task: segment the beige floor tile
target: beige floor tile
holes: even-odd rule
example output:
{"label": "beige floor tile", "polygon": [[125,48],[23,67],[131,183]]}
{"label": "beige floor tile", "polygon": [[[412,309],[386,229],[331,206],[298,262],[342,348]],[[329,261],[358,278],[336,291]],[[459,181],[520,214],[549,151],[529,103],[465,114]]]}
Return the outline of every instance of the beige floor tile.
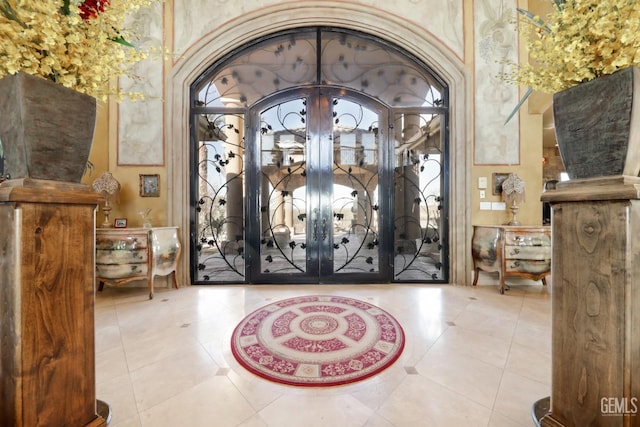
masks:
{"label": "beige floor tile", "polygon": [[432,347],[430,352],[434,352],[454,354],[466,356],[485,362],[502,369],[505,365],[507,359],[511,341],[506,339],[483,334],[457,326],[448,328],[441,337]]}
{"label": "beige floor tile", "polygon": [[539,350],[530,346],[524,346],[514,342],[511,347],[506,367],[506,371],[517,374],[542,383],[551,385],[551,357],[549,351],[543,349]]}
{"label": "beige floor tile", "polygon": [[532,418],[529,423],[522,424],[518,422],[508,418],[494,411],[489,422],[488,427],[532,427],[533,423]]}
{"label": "beige floor tile", "polygon": [[378,410],[378,414],[396,426],[459,426],[472,427],[487,426],[491,414],[491,410],[468,399],[434,382],[414,375],[406,377],[402,383],[391,395],[387,402]]}
{"label": "beige floor tile", "polygon": [[218,367],[204,350],[200,348],[186,353],[179,354],[174,357],[169,357],[131,372],[131,380],[136,398],[136,404],[140,410],[148,409],[197,385],[202,382],[215,377]]}
{"label": "beige floor tile", "polygon": [[284,395],[260,411],[260,416],[268,426],[289,427],[298,427],[302,426],[309,427],[342,427],[361,426],[375,413],[371,410],[354,398],[348,395],[332,396],[319,396],[305,393],[304,395]]}
{"label": "beige floor tile", "polygon": [[514,373],[505,372],[497,397],[494,407],[494,411],[520,424],[529,425],[533,423],[531,416],[531,409],[534,402],[550,394],[550,386]]}
{"label": "beige floor tile", "polygon": [[493,407],[503,373],[502,369],[488,363],[472,357],[443,351],[434,351],[428,353],[422,361],[415,366],[420,375],[429,379],[488,408]]}
{"label": "beige floor tile", "polygon": [[122,346],[115,346],[108,350],[97,352],[95,356],[96,360],[96,383],[106,382],[113,378],[129,374],[129,371],[124,350]]}
{"label": "beige floor tile", "polygon": [[138,418],[138,409],[135,400],[133,389],[129,375],[124,375],[111,378],[108,380],[96,383],[96,398],[105,402],[111,407],[112,419],[110,427],[119,423]]}
{"label": "beige floor tile", "polygon": [[126,420],[118,421],[117,422],[111,421],[108,425],[108,427],[142,427],[138,414],[136,416]]}
{"label": "beige floor tile", "polygon": [[[275,427],[299,426],[366,427],[464,426],[517,427],[531,425],[530,409],[534,401],[550,394],[550,288],[531,281],[515,280],[506,295],[498,294],[495,277],[482,277],[476,288],[446,285],[401,285],[203,286],[156,290],[154,300],[148,300],[145,288],[107,288],[96,295],[96,372],[98,397],[112,405],[113,418],[110,427],[166,426]],[[292,387],[267,381],[247,371],[236,362],[230,350],[230,339],[234,328],[244,316],[270,302],[295,296],[336,294],[368,301],[388,311],[403,325],[406,341],[404,353],[390,368],[367,380],[339,387],[317,388]]]}
{"label": "beige floor tile", "polygon": [[209,379],[183,391],[172,398],[141,412],[140,416],[143,427],[172,427],[183,426],[188,427],[236,426],[244,422],[255,414],[255,411],[227,378],[219,376]]}

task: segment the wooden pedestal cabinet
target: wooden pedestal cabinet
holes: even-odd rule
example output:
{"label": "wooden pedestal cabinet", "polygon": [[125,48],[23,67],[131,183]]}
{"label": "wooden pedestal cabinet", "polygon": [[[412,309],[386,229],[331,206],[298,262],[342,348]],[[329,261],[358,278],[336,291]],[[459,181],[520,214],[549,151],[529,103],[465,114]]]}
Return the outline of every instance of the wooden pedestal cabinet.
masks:
{"label": "wooden pedestal cabinet", "polygon": [[541,425],[547,427],[570,427],[587,426],[610,427],[639,427],[640,421],[640,177],[617,176],[613,177],[572,180],[558,184],[558,189],[543,193],[542,200],[551,203],[553,235],[552,343],[552,367],[551,412],[541,419]]}
{"label": "wooden pedestal cabinet", "polygon": [[94,246],[95,212],[100,197],[84,185],[30,180],[4,181],[0,186],[0,426],[75,426],[104,426],[107,422],[96,413],[95,376],[94,310]]}

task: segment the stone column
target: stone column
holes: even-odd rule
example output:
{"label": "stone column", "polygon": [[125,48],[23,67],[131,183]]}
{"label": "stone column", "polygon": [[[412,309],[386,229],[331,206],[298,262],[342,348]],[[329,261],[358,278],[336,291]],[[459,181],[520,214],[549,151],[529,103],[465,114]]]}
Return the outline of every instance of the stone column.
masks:
{"label": "stone column", "polygon": [[605,178],[573,180],[557,184],[557,189],[543,194],[541,200],[550,202],[552,207],[552,377],[551,410],[541,421],[542,426],[640,426],[640,301],[640,178],[624,176]]}
{"label": "stone column", "polygon": [[226,166],[227,192],[227,201],[226,216],[230,220],[225,224],[227,235],[227,241],[244,240],[244,204],[243,181],[244,176],[242,171],[244,154],[243,139],[244,124],[242,117],[232,116],[226,116],[226,124],[232,124],[240,133],[229,130],[226,133],[228,138],[225,144],[225,154],[228,155],[231,151],[236,156],[228,158],[229,162]]}

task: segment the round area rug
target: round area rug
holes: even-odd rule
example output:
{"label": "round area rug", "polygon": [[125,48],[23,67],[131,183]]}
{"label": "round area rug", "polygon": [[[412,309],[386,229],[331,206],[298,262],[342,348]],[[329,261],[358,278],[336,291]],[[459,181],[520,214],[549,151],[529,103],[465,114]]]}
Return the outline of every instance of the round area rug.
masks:
{"label": "round area rug", "polygon": [[387,312],[371,304],[350,298],[334,296],[304,296],[276,302],[256,310],[243,319],[234,330],[231,341],[232,353],[241,365],[250,371],[266,379],[290,385],[305,386],[327,386],[340,385],[358,381],[376,374],[392,364],[400,355],[404,346],[404,333],[398,322]]}

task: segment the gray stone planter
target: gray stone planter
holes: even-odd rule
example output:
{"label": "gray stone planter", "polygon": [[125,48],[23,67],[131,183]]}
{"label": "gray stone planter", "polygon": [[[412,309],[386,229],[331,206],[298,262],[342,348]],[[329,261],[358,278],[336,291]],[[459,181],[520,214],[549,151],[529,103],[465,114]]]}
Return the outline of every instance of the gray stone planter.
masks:
{"label": "gray stone planter", "polygon": [[632,67],[576,86],[555,94],[553,98],[553,109],[556,137],[561,157],[570,178],[575,179],[621,175],[638,176],[640,172],[640,68]]}
{"label": "gray stone planter", "polygon": [[96,119],[96,99],[41,78],[22,73],[0,78],[0,141],[4,150],[4,171],[14,179],[28,178],[79,183],[84,173],[93,141]]}

